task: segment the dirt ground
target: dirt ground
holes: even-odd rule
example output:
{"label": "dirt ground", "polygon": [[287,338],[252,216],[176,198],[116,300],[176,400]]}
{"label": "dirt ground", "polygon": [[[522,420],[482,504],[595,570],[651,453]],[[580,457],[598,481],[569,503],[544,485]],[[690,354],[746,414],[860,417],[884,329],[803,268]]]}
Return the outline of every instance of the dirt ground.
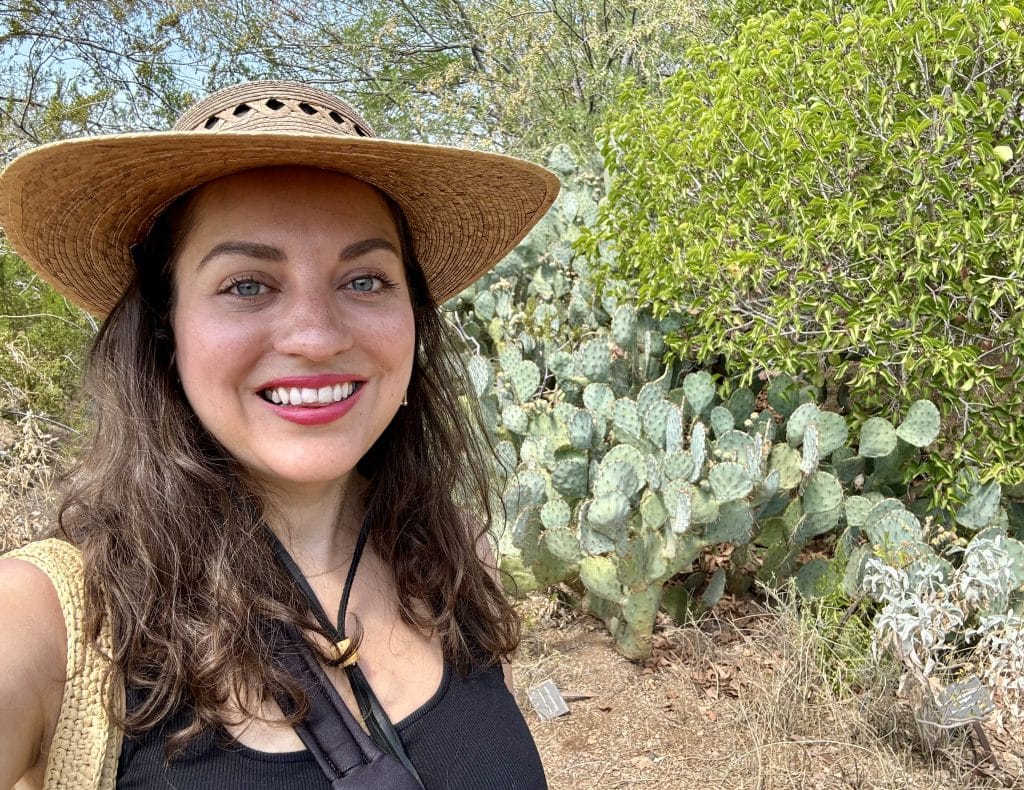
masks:
{"label": "dirt ground", "polygon": [[[998,765],[980,761],[963,736],[944,752],[925,759],[916,749],[911,728],[894,696],[891,705],[881,706],[878,701],[835,701],[822,692],[813,673],[775,616],[750,601],[729,606],[718,616],[686,628],[664,625],[657,634],[655,656],[642,666],[625,660],[614,651],[611,639],[600,622],[575,613],[554,600],[537,596],[520,604],[525,624],[524,641],[515,665],[517,692],[540,751],[552,790],[583,788],[936,788],[1024,787],[1024,742],[992,736]],[[527,701],[526,688],[552,678],[566,698],[570,714],[543,722]]]}

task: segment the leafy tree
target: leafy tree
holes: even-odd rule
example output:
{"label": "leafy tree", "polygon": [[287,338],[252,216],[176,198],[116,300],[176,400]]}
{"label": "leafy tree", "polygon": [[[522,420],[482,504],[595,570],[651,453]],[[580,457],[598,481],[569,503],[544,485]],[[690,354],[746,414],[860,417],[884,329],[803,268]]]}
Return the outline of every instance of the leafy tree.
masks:
{"label": "leafy tree", "polygon": [[627,77],[655,91],[662,77],[678,68],[684,45],[705,29],[694,0],[609,0],[599,3],[575,0],[451,0],[326,2],[260,2],[232,0],[225,2],[198,2],[189,17],[189,28],[201,35],[192,44],[207,55],[215,83],[240,77],[275,76],[296,78],[334,87],[363,107],[382,133],[405,135],[432,142],[465,142],[506,151],[538,154],[563,141],[588,152],[603,114]]}
{"label": "leafy tree", "polygon": [[958,1],[837,3],[826,1],[749,17],[724,44],[692,46],[688,67],[667,81],[663,100],[638,86],[621,94],[621,116],[605,128],[604,153],[613,177],[599,232],[584,241],[610,286],[663,315],[678,311],[685,323],[670,344],[681,357],[724,358],[732,369],[752,375],[758,369],[807,374],[819,385],[838,381],[855,412],[895,413],[916,397],[931,397],[941,404],[945,418],[944,451],[928,460],[931,473],[949,478],[957,461],[970,461],[1004,482],[1024,482],[1019,446],[1024,434],[1024,241],[1021,234],[1024,110],[1019,76],[1024,70],[1024,15],[1018,5]]}
{"label": "leafy tree", "polygon": [[169,4],[134,0],[76,0],[14,0],[0,3],[0,131],[4,161],[25,147],[64,137],[121,130],[165,127],[189,98],[182,77],[195,75],[196,62],[180,45],[180,16],[169,10]]}

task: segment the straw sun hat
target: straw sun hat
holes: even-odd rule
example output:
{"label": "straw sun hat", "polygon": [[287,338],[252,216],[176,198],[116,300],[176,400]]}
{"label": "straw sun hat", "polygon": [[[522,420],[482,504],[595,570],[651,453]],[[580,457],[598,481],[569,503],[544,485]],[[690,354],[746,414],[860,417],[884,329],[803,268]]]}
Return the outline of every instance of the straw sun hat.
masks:
{"label": "straw sun hat", "polygon": [[34,148],[15,159],[0,176],[0,224],[14,250],[56,290],[95,315],[106,316],[128,284],[134,268],[130,248],[143,239],[158,215],[174,198],[212,179],[255,168],[286,165],[316,167],[344,173],[372,184],[391,197],[404,210],[432,297],[440,304],[476,280],[507,253],[545,213],[560,189],[556,176],[540,166],[506,156],[462,149],[375,138],[371,127],[353,108],[328,92],[295,82],[245,82],[210,95],[185,112],[172,131],[123,134],[66,140]]}

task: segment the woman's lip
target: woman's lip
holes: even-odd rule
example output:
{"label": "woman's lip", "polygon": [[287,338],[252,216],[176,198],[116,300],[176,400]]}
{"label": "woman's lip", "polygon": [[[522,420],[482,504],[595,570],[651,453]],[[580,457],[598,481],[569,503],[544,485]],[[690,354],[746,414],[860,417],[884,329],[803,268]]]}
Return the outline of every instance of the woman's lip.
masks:
{"label": "woman's lip", "polygon": [[366,378],[350,374],[320,374],[312,376],[296,376],[279,378],[266,382],[257,388],[258,393],[269,389],[284,388],[307,388],[318,389],[322,387],[351,382],[364,382]]}
{"label": "woman's lip", "polygon": [[305,406],[280,405],[264,400],[262,402],[276,414],[286,420],[301,425],[320,425],[329,423],[341,418],[353,407],[363,391],[364,387],[360,387],[347,399],[324,405],[312,404]]}

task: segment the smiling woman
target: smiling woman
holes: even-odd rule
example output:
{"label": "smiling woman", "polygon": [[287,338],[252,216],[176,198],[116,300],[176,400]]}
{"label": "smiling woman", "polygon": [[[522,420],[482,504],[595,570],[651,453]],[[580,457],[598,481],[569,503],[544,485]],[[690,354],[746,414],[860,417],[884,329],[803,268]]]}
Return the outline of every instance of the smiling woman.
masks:
{"label": "smiling woman", "polygon": [[276,491],[286,486],[305,496],[322,497],[318,487],[336,491],[392,420],[408,388],[415,346],[413,305],[394,215],[380,193],[361,181],[314,169],[275,168],[239,173],[203,186],[189,197],[192,224],[182,242],[174,266],[174,305],[170,316],[176,339],[176,366],[188,401],[207,430],[263,484]]}
{"label": "smiling woman", "polygon": [[[502,663],[518,643],[518,622],[496,579],[487,544],[490,463],[457,350],[437,305],[486,272],[541,218],[557,192],[557,179],[542,168],[509,157],[377,138],[353,109],[329,93],[292,83],[250,83],[213,94],[184,115],[174,131],[68,141],[25,153],[0,176],[0,223],[15,249],[64,295],[106,319],[92,350],[86,384],[95,420],[91,441],[68,481],[58,534],[0,560],[0,673],[0,787],[235,788],[389,787],[544,788],[538,754],[503,677]],[[328,748],[321,734],[349,733]]]}

